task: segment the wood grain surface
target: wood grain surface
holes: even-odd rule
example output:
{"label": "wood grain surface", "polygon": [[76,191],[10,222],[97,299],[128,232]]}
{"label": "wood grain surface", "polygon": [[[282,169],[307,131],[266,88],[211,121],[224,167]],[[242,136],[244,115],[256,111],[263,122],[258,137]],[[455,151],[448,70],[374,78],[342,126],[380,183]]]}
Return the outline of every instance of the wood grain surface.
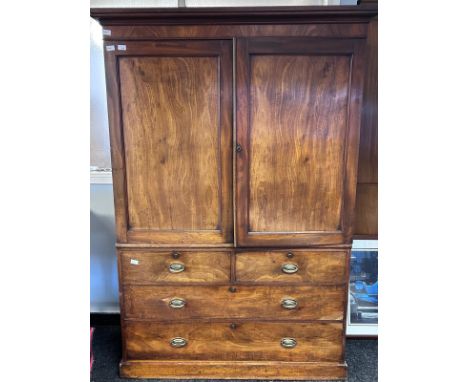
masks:
{"label": "wood grain surface", "polygon": [[139,360],[120,362],[120,377],[125,378],[156,378],[179,379],[225,379],[229,380],[238,379],[251,380],[255,379],[282,380],[339,380],[346,379],[347,369],[346,363],[336,362],[289,362],[267,361],[190,361]]}
{"label": "wood grain surface", "polygon": [[[140,286],[126,285],[124,290],[125,318],[131,319],[177,320],[194,319],[228,319],[232,318],[261,319],[320,320],[343,320],[344,286],[280,286],[282,287],[249,285],[221,286]],[[286,309],[282,307],[282,299],[295,299],[298,305],[296,309]],[[168,305],[173,298],[183,299],[186,303],[184,308],[174,309]],[[231,288],[236,288],[233,292]]]}
{"label": "wood grain surface", "polygon": [[[303,7],[215,9],[92,9],[92,13],[107,30],[105,37],[105,57],[117,235],[123,346],[121,377],[137,378],[330,380],[346,378],[344,351],[350,244],[352,240],[358,171],[358,155],[364,164],[360,168],[356,223],[359,231],[371,231],[368,213],[361,213],[370,196],[376,201],[376,134],[367,128],[374,126],[376,95],[370,85],[374,72],[368,74],[364,112],[361,152],[359,145],[365,66],[366,39],[370,18],[378,14],[375,4],[350,7]],[[298,265],[298,272],[286,275],[281,268],[286,262]],[[298,344],[289,350],[281,346],[281,338],[294,338]],[[169,342],[176,337],[186,338],[187,345],[176,349]],[[181,273],[170,273],[168,267],[175,263],[185,266]],[[282,302],[286,299],[294,300],[298,306],[287,310]],[[182,309],[169,306],[174,298],[184,302]],[[376,54],[370,53],[370,66],[376,63]],[[377,44],[370,37],[367,48]]]}
{"label": "wood grain surface", "polygon": [[[230,252],[215,251],[178,251],[155,252],[147,251],[120,251],[122,272],[122,283],[136,283],[140,284],[151,283],[181,283],[188,282],[192,283],[203,282],[229,282],[231,265]],[[169,266],[174,263],[184,264],[184,271],[177,273],[170,273]]]}
{"label": "wood grain surface", "polygon": [[350,58],[345,56],[320,56],[258,55],[251,58],[251,76],[250,169],[249,228],[255,232],[268,232],[335,231],[339,229],[342,201],[342,178],[346,128]]}
{"label": "wood grain surface", "polygon": [[[293,249],[288,250],[274,251],[244,251],[236,253],[236,280],[240,282],[250,281],[252,282],[291,283],[304,282],[342,284],[347,282],[346,278],[346,268],[347,260],[346,251],[312,251]],[[298,272],[291,274],[287,274],[282,271],[282,266],[286,263],[292,263],[298,265]]]}
{"label": "wood grain surface", "polygon": [[356,208],[355,231],[355,235],[362,238],[371,239],[376,238],[378,234],[378,183],[373,184],[357,184]]}
{"label": "wood grain surface", "polygon": [[217,57],[129,57],[120,59],[120,72],[127,165],[127,183],[129,210],[129,224],[131,229],[177,230],[217,230],[219,222],[219,194],[220,180],[218,174],[220,163],[218,154],[219,92]]}
{"label": "wood grain surface", "polygon": [[261,36],[269,37],[273,36],[282,37],[288,36],[317,37],[324,37],[365,38],[367,26],[365,23],[356,23],[354,24],[289,24],[283,25],[279,24],[273,25],[213,25],[209,26],[197,25],[170,26],[156,25],[110,26],[106,28],[111,31],[111,36],[103,36],[104,40],[131,40],[177,38],[223,38]]}
{"label": "wood grain surface", "polygon": [[91,16],[99,20],[102,25],[169,25],[173,26],[182,25],[202,25],[259,24],[281,24],[285,23],[302,24],[325,24],[342,23],[349,24],[366,22],[370,18],[377,14],[377,4],[362,4],[358,6],[351,5],[317,6],[281,6],[217,7],[181,7],[177,8],[145,7],[129,7],[113,8],[105,7],[91,8]]}
{"label": "wood grain surface", "polygon": [[237,175],[237,219],[236,234],[241,245],[305,245],[346,243],[351,238],[357,165],[360,101],[362,94],[362,75],[360,67],[363,63],[362,40],[349,40],[282,38],[238,39],[237,86],[237,141],[243,149],[236,155]]}
{"label": "wood grain surface", "polygon": [[228,41],[181,41],[174,42],[151,42],[133,41],[125,44],[125,49],[107,52],[106,61],[115,63],[115,68],[109,75],[111,83],[117,82],[120,101],[117,105],[112,103],[116,121],[111,124],[111,137],[120,144],[119,155],[123,156],[118,164],[123,167],[122,178],[115,179],[114,192],[119,203],[116,209],[120,217],[118,231],[126,231],[123,242],[171,244],[191,243],[206,244],[233,242],[232,219],[232,43]]}
{"label": "wood grain surface", "polygon": [[[277,323],[255,322],[236,322],[233,329],[230,322],[222,323],[173,323],[127,322],[127,351],[128,359],[183,360],[239,360],[313,361],[339,362],[343,360],[342,337],[342,323]],[[180,337],[189,341],[185,347],[175,348],[171,346],[170,342],[173,337]],[[294,338],[298,342],[295,348],[285,348],[280,345],[281,338]]]}
{"label": "wood grain surface", "polygon": [[367,41],[367,64],[364,88],[364,92],[360,141],[358,178],[358,183],[378,183],[378,22],[375,18],[369,25],[369,33]]}

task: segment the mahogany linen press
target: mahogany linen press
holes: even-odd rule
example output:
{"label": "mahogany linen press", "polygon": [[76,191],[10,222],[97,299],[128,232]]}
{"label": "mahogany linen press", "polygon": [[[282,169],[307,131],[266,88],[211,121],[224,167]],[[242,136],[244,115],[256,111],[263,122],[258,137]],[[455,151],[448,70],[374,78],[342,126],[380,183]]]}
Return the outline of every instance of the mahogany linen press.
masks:
{"label": "mahogany linen press", "polygon": [[377,14],[375,5],[314,7],[157,9],[151,8],[93,8],[90,15],[100,21],[103,31],[116,222],[123,352],[120,367],[121,376],[134,378],[299,379],[346,379],[344,351],[350,251],[352,239],[357,175],[361,110],[366,63],[366,44],[369,20]]}

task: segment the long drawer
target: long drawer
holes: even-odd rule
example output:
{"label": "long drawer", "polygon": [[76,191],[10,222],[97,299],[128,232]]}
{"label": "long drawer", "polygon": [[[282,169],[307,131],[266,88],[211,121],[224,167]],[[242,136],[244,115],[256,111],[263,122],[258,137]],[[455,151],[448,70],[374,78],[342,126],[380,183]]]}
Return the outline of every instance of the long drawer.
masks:
{"label": "long drawer", "polygon": [[311,361],[341,361],[343,357],[342,336],[342,323],[277,323],[265,322],[187,323],[165,323],[143,322],[126,322],[126,346],[128,359],[189,360],[234,360]]}
{"label": "long drawer", "polygon": [[286,250],[258,251],[245,251],[236,253],[236,280],[243,282],[260,282],[264,283],[271,282],[293,283],[304,282],[339,284],[347,282],[346,276],[347,264],[348,259],[346,250],[300,250],[294,249]]}
{"label": "long drawer", "polygon": [[123,283],[144,283],[175,282],[179,283],[190,282],[228,282],[230,278],[230,252],[218,251],[205,251],[201,250],[193,251],[124,251],[120,251],[121,259],[121,271]]}
{"label": "long drawer", "polygon": [[308,320],[343,320],[345,292],[344,286],[266,286],[241,285],[231,286],[227,285],[219,286],[134,286],[130,285],[125,287],[124,292],[125,318],[164,320],[180,320],[198,318],[210,319],[215,318],[242,318]]}

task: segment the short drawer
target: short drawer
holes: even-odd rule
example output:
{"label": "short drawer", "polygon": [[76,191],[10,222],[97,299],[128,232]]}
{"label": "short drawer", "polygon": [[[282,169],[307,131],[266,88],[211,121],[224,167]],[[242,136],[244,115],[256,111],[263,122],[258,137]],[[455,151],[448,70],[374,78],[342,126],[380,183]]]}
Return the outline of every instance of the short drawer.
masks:
{"label": "short drawer", "polygon": [[121,271],[123,283],[143,283],[175,282],[179,283],[188,282],[229,282],[230,276],[230,252],[214,251],[168,251],[164,252],[146,251],[120,251]]}
{"label": "short drawer", "polygon": [[125,318],[138,319],[171,320],[229,318],[285,319],[292,320],[342,320],[344,315],[345,297],[345,286],[285,286],[279,287],[243,285],[229,286],[137,286],[129,285],[124,288],[124,296]]}
{"label": "short drawer", "polygon": [[236,254],[236,280],[242,282],[283,282],[287,283],[304,282],[310,282],[336,284],[347,283],[346,273],[348,260],[347,251],[337,251],[287,250],[275,251],[252,251],[240,252]]}
{"label": "short drawer", "polygon": [[290,323],[264,322],[170,323],[138,322],[126,322],[125,329],[127,359],[187,360],[234,360],[238,361],[247,360],[251,361],[260,360],[283,361],[328,361],[332,362],[341,361],[343,357],[342,336],[342,323]]}

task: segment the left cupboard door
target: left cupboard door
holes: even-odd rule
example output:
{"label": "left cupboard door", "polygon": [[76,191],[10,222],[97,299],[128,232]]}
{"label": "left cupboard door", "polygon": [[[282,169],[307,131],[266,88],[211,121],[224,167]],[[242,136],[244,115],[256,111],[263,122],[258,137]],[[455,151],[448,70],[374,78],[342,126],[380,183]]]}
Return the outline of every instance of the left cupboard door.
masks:
{"label": "left cupboard door", "polygon": [[118,243],[127,243],[216,245],[233,243],[232,200],[232,42],[228,40],[176,40],[172,41],[149,41],[105,42],[105,53],[106,71],[117,237]]}

